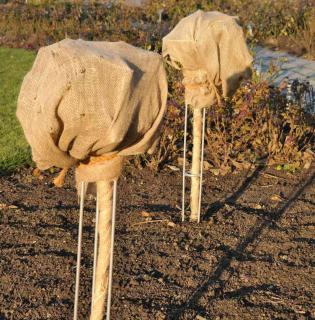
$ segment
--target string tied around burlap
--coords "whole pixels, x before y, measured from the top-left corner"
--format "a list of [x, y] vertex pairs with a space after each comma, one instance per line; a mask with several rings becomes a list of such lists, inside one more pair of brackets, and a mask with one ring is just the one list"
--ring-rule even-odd
[[112, 180], [117, 180], [121, 173], [123, 165], [124, 157], [120, 156], [116, 154], [108, 155], [104, 155], [95, 157], [91, 156], [88, 161], [79, 163], [75, 170], [75, 176], [77, 185], [81, 182], [114, 181]]
[[183, 70], [184, 75], [183, 84], [185, 88], [185, 98], [186, 104], [191, 106], [193, 108], [200, 108], [209, 107], [216, 103], [220, 104], [222, 100], [221, 99], [221, 94], [218, 88], [220, 86], [219, 82], [216, 86], [214, 79], [213, 81], [209, 75], [206, 70], [199, 69], [197, 70]]
[[[81, 182], [93, 183], [99, 181], [113, 181], [118, 179], [121, 173], [125, 157], [120, 156], [116, 154], [107, 154], [100, 156], [92, 156], [84, 161], [78, 162], [75, 168], [75, 178], [77, 190], [79, 191], [79, 187]], [[57, 187], [61, 187], [63, 185], [66, 174], [69, 168], [63, 168], [56, 178], [54, 179], [54, 183]]]

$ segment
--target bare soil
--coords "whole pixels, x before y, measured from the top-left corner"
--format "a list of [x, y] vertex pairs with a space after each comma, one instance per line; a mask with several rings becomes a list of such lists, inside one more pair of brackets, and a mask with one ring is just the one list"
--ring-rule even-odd
[[[206, 172], [201, 223], [180, 222], [181, 172], [164, 171], [157, 174], [147, 169], [140, 171], [129, 169], [119, 181], [117, 212], [112, 315], [112, 320], [188, 319], [315, 319], [315, 262], [314, 258], [315, 228], [315, 201], [314, 168], [295, 175], [263, 168], [218, 178]], [[52, 174], [45, 173], [40, 179], [32, 175], [32, 169], [28, 168], [0, 178], [0, 319], [18, 320], [23, 319], [72, 319], [77, 238], [78, 204], [72, 176], [68, 176], [66, 185], [61, 190], [52, 186]], [[80, 302], [80, 319], [88, 319], [93, 256], [94, 222], [95, 202], [90, 200], [86, 202]]]

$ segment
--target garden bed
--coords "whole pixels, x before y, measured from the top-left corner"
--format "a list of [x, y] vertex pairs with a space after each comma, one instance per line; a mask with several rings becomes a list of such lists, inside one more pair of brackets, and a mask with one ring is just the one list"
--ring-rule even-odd
[[[259, 167], [219, 178], [206, 173], [201, 224], [180, 223], [181, 173], [163, 170], [159, 175], [147, 169], [137, 171], [129, 167], [119, 182], [119, 187], [114, 270], [112, 319], [122, 320], [137, 319], [287, 319], [315, 319], [314, 266], [314, 222], [315, 202], [314, 167], [297, 175]], [[59, 189], [52, 186], [52, 175], [47, 173], [35, 177], [29, 167], [0, 178], [0, 248], [0, 319], [22, 320], [27, 319], [71, 319], [73, 306], [78, 214], [78, 205], [72, 177], [68, 176], [65, 188]], [[89, 314], [94, 228], [94, 201], [88, 201], [85, 213], [83, 261], [81, 287], [81, 304], [80, 319], [87, 319]]]
[[[314, 161], [314, 119], [297, 106], [291, 105], [285, 99], [281, 88], [270, 88], [268, 83], [256, 77], [241, 87], [234, 99], [210, 110], [207, 120], [206, 162], [209, 168], [205, 175], [202, 223], [180, 223], [181, 175], [177, 170], [182, 156], [183, 124], [183, 89], [179, 75], [171, 70], [169, 74], [169, 89], [168, 110], [160, 144], [154, 156], [135, 157], [119, 182], [118, 217], [115, 250], [112, 320], [157, 319], [315, 319], [315, 293], [311, 282], [314, 277], [314, 215], [315, 210]], [[34, 59], [33, 52], [5, 49], [0, 50], [4, 62], [0, 66], [4, 88], [0, 93], [0, 100], [3, 116], [3, 137], [0, 141], [0, 320], [72, 319], [78, 216], [78, 204], [72, 176], [68, 177], [64, 188], [58, 189], [53, 186], [51, 172], [32, 174], [32, 168], [25, 168], [25, 163], [30, 163], [30, 152], [15, 119], [16, 98], [22, 78]], [[254, 22], [252, 43], [265, 43], [272, 39], [286, 39], [287, 44], [295, 43], [303, 36], [307, 42], [311, 1], [277, 1], [276, 7], [270, 7], [270, 1], [255, 7], [252, 1], [214, 1], [210, 8], [207, 1], [193, 1], [179, 0], [176, 6], [172, 0], [165, 6], [160, 24], [156, 18], [162, 2], [156, 1], [149, 8], [139, 9], [116, 6], [109, 8], [103, 4], [84, 6], [77, 4], [46, 4], [35, 6], [15, 2], [0, 6], [0, 44], [36, 50], [41, 46], [60, 40], [66, 36], [91, 40], [123, 40], [146, 49], [160, 52], [162, 36], [168, 32], [180, 18], [200, 8], [207, 10], [219, 9], [227, 13], [239, 15], [244, 26]], [[94, 230], [94, 201], [87, 201], [81, 287], [81, 319], [87, 319], [89, 314]], [[313, 47], [304, 45], [303, 39], [298, 53], [314, 57]], [[263, 162], [274, 168], [265, 168]]]

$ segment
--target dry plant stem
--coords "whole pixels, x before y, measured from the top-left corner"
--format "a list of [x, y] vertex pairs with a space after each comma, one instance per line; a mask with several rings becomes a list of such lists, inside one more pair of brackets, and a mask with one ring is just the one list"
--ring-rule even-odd
[[142, 221], [143, 222], [134, 223], [133, 226], [145, 224], [151, 223], [164, 222], [169, 222], [169, 220], [167, 219], [160, 219], [158, 220]]
[[97, 192], [99, 213], [98, 230], [99, 241], [97, 262], [96, 266], [95, 287], [95, 291], [93, 297], [94, 301], [92, 302], [93, 306], [91, 314], [90, 320], [102, 320], [104, 315], [105, 301], [108, 285], [108, 274], [110, 261], [111, 235], [111, 223], [113, 187], [113, 182], [103, 181], [99, 181], [97, 184]]
[[200, 158], [201, 154], [202, 132], [202, 110], [199, 108], [193, 108], [193, 148], [192, 163], [192, 167], [191, 174], [192, 172], [191, 183], [191, 197], [190, 202], [191, 208], [191, 212], [190, 221], [198, 221], [199, 202], [200, 182]]
[[182, 179], [182, 222], [186, 221], [185, 220], [185, 201], [186, 181], [186, 162], [187, 142], [187, 131], [188, 111], [188, 106], [186, 102], [185, 105], [185, 109], [184, 128], [184, 141], [183, 160]]

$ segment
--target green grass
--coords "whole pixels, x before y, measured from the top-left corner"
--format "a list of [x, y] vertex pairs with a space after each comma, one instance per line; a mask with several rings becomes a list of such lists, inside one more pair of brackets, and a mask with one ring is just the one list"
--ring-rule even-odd
[[31, 162], [31, 156], [30, 149], [26, 141], [22, 130], [15, 115], [17, 99], [22, 81], [24, 76], [31, 67], [35, 57], [35, 53], [19, 49], [0, 48], [0, 174], [12, 171], [18, 167]]

